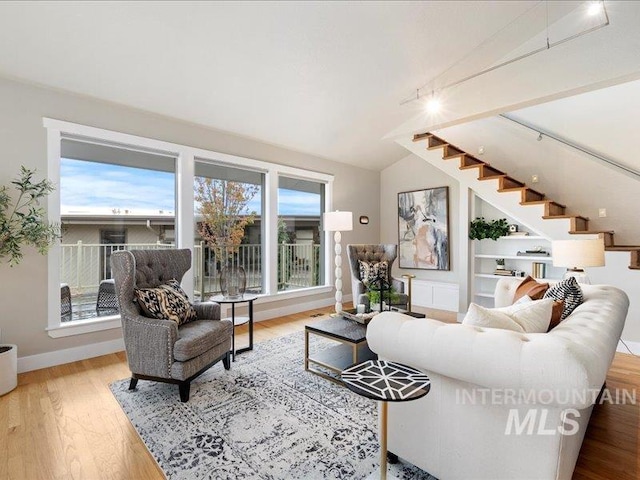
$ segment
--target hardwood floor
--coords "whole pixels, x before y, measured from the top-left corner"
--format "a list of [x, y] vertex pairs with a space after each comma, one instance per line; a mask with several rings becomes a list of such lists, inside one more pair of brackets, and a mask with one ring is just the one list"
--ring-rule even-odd
[[[124, 352], [21, 374], [18, 389], [0, 398], [0, 479], [163, 479], [163, 475], [109, 390], [109, 382], [130, 376]], [[640, 418], [638, 405], [622, 405], [604, 404], [596, 406], [584, 441], [574, 476], [578, 480], [609, 479], [640, 479], [638, 464], [640, 455], [639, 441]], [[258, 323], [254, 330], [254, 341], [259, 342], [305, 329], [304, 325], [312, 321], [311, 315], [328, 313], [329, 309], [304, 312]], [[640, 390], [640, 359], [624, 354], [617, 354], [607, 379], [608, 389]], [[455, 321], [455, 313], [428, 311], [429, 316], [451, 322]], [[241, 346], [248, 340], [245, 332], [235, 338]]]

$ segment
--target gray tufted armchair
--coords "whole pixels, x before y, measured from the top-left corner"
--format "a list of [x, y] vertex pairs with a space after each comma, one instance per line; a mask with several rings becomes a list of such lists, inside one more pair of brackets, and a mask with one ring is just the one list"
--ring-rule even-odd
[[191, 267], [191, 251], [187, 249], [173, 250], [136, 250], [114, 252], [111, 261], [122, 324], [125, 346], [129, 367], [132, 373], [129, 389], [135, 389], [139, 379], [159, 381], [178, 384], [181, 402], [188, 402], [191, 381], [222, 359], [225, 369], [229, 370], [232, 330], [231, 321], [220, 319], [220, 305], [213, 302], [198, 303], [194, 304], [198, 319], [178, 326], [175, 321], [145, 317], [135, 300], [134, 288], [154, 288], [172, 279], [180, 282], [185, 274]]
[[367, 289], [361, 279], [358, 261], [374, 262], [387, 261], [389, 266], [388, 271], [389, 276], [388, 281], [399, 294], [399, 299], [392, 305], [399, 308], [407, 309], [408, 297], [404, 292], [404, 284], [401, 280], [393, 278], [391, 274], [392, 265], [397, 256], [397, 245], [393, 244], [348, 244], [347, 249], [351, 273], [352, 291], [353, 300], [354, 304], [364, 304], [369, 306], [369, 300], [366, 294]]

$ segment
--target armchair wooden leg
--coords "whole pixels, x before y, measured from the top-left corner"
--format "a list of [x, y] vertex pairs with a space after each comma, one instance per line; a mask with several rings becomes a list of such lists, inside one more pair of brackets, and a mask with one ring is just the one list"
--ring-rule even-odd
[[138, 379], [133, 377], [130, 379], [129, 390], [133, 390], [136, 388], [138, 381]]
[[179, 391], [181, 402], [185, 403], [189, 401], [190, 391], [190, 381], [187, 381], [179, 383]]
[[224, 358], [222, 359], [225, 370], [230, 370], [231, 366], [231, 353], [229, 352], [228, 351]]

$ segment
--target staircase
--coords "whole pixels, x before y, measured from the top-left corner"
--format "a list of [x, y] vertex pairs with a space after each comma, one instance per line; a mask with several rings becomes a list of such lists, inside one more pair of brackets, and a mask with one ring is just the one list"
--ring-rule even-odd
[[[491, 181], [498, 181], [495, 190], [498, 194], [507, 194], [511, 197], [515, 195], [518, 205], [528, 208], [537, 207], [536, 212], [541, 213], [540, 218], [545, 221], [551, 221], [564, 220], [568, 228], [566, 233], [570, 235], [588, 235], [603, 239], [606, 251], [619, 251], [630, 252], [630, 269], [640, 270], [640, 246], [626, 245], [615, 245], [614, 231], [589, 230], [589, 218], [569, 212], [566, 206], [547, 198], [545, 194], [526, 186], [527, 185], [485, 162], [476, 158], [433, 134], [427, 132], [414, 135], [413, 143], [427, 141], [427, 150], [432, 151], [442, 149], [442, 160], [446, 162], [456, 159], [459, 163], [457, 170], [477, 173], [477, 181], [483, 183]], [[530, 224], [535, 221], [529, 212], [521, 212], [524, 217], [524, 223], [537, 230], [536, 226]], [[484, 190], [486, 194], [490, 195], [485, 185], [478, 184], [474, 190]], [[438, 167], [448, 173], [453, 167], [444, 165]], [[419, 154], [410, 145], [399, 142], [412, 151]], [[542, 231], [549, 231], [544, 226]]]

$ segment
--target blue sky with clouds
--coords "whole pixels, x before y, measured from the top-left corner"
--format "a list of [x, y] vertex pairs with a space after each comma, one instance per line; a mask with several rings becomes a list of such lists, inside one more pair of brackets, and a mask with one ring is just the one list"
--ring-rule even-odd
[[[97, 208], [139, 210], [154, 210], [175, 211], [175, 175], [171, 173], [100, 163], [62, 158], [61, 163], [60, 190], [62, 212], [79, 211]], [[320, 214], [320, 195], [290, 190], [278, 189], [278, 210], [280, 215], [296, 215], [303, 216]], [[248, 211], [255, 211], [259, 214], [261, 210], [260, 196], [258, 193], [248, 205]]]

